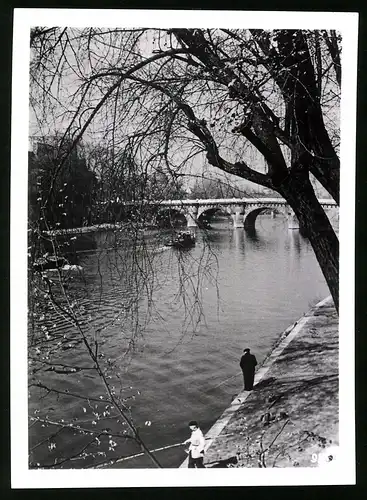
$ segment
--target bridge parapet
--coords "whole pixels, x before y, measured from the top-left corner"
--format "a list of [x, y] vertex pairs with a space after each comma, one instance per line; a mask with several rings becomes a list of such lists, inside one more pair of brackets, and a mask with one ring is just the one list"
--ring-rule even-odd
[[[131, 202], [122, 202], [123, 205], [143, 205], [174, 206], [180, 206], [195, 205], [199, 206], [216, 205], [214, 206], [223, 205], [236, 205], [240, 204], [253, 205], [259, 204], [264, 205], [286, 205], [288, 204], [284, 198], [262, 198], [261, 197], [255, 198], [247, 198], [231, 198], [199, 199], [190, 199], [168, 200], [142, 200]], [[319, 199], [320, 204], [323, 206], [333, 207], [337, 206], [335, 200], [331, 199]]]

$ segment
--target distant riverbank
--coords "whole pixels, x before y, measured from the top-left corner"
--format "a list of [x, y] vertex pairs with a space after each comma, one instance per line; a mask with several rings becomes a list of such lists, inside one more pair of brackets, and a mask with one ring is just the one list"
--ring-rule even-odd
[[[129, 223], [103, 223], [95, 225], [87, 226], [83, 226], [75, 228], [61, 229], [56, 229], [48, 231], [44, 231], [43, 233], [48, 236], [56, 236], [74, 234], [83, 234], [101, 231], [106, 231], [116, 229], [127, 229], [133, 226]], [[145, 224], [140, 227], [135, 224], [134, 227], [142, 230], [149, 229], [156, 229], [158, 228], [154, 225]]]

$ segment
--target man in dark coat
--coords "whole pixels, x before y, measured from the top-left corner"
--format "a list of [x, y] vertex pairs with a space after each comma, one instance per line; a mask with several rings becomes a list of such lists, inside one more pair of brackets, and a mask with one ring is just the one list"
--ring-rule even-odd
[[240, 363], [241, 368], [243, 373], [244, 383], [244, 390], [251, 391], [253, 388], [255, 372], [255, 367], [257, 363], [256, 357], [250, 353], [250, 348], [244, 349], [244, 353], [241, 358]]

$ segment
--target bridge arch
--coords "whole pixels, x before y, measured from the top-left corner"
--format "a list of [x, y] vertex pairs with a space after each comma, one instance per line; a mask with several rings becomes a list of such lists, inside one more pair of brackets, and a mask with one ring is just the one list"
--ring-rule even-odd
[[250, 230], [254, 230], [257, 217], [259, 215], [267, 210], [274, 211], [286, 217], [287, 217], [288, 213], [285, 213], [285, 210], [279, 207], [273, 208], [275, 207], [267, 206], [260, 206], [262, 207], [257, 207], [251, 210], [247, 213], [247, 210], [244, 220], [244, 228]]
[[205, 206], [201, 207], [198, 209], [197, 220], [199, 224], [204, 221], [207, 217], [213, 216], [216, 212], [220, 211], [230, 216], [231, 214], [231, 208], [225, 205], [221, 205], [217, 204], [219, 205], [205, 207]]
[[156, 213], [156, 222], [158, 225], [163, 224], [167, 224], [172, 225], [173, 222], [179, 220], [188, 222], [188, 216], [187, 212], [183, 209], [175, 206], [171, 207], [167, 206], [162, 206], [164, 207], [159, 207]]

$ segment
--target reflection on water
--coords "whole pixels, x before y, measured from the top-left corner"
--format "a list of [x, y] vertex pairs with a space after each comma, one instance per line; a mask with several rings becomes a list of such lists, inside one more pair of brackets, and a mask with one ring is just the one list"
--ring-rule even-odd
[[244, 230], [239, 228], [234, 228], [232, 234], [231, 242], [237, 253], [241, 255], [244, 255], [245, 249], [245, 232]]
[[244, 236], [245, 234], [247, 242], [249, 246], [249, 247], [255, 250], [259, 250], [263, 248], [269, 244], [264, 237], [260, 236], [256, 228], [249, 228], [244, 231]]
[[290, 248], [293, 256], [294, 255], [300, 255], [301, 249], [300, 232], [296, 230], [291, 230], [289, 231], [290, 241]]
[[249, 240], [250, 241], [255, 241], [255, 242], [259, 240], [259, 237], [256, 227], [248, 227], [250, 228], [246, 228], [244, 232]]
[[[88, 335], [98, 335], [102, 360], [117, 364], [120, 379], [114, 381], [131, 409], [131, 415], [148, 445], [153, 448], [173, 444], [187, 438], [187, 421], [198, 419], [205, 432], [241, 388], [241, 376], [237, 376], [239, 359], [244, 347], [249, 346], [261, 362], [281, 332], [304, 313], [312, 305], [329, 293], [309, 243], [295, 230], [288, 230], [285, 219], [260, 216], [257, 222], [257, 230], [252, 232], [232, 228], [229, 222], [212, 223], [211, 231], [197, 230], [197, 245], [184, 252], [169, 248], [163, 249], [157, 234], [152, 230], [140, 242], [134, 253], [123, 235], [107, 232], [94, 235], [93, 244], [99, 251], [88, 252], [87, 243], [78, 241], [82, 252], [76, 254], [84, 270], [83, 281], [74, 280], [74, 288], [79, 290], [85, 317], [89, 315], [86, 324]], [[103, 392], [100, 382], [89, 370], [72, 377], [50, 371], [44, 374], [48, 381], [98, 399]], [[90, 426], [96, 417], [79, 402], [49, 397], [42, 401], [51, 416], [68, 419], [72, 416], [82, 420], [84, 426]], [[160, 453], [159, 458], [164, 467], [177, 467], [186, 456], [180, 447]], [[73, 362], [90, 366], [84, 347], [78, 346], [71, 351], [64, 351], [62, 360], [65, 364]], [[60, 336], [77, 337], [69, 322], [55, 314], [49, 321]], [[122, 462], [121, 467], [151, 467], [150, 461], [144, 458]], [[70, 454], [76, 445], [76, 437], [64, 436], [63, 454]], [[137, 452], [135, 444], [122, 443], [117, 453], [122, 455]], [[121, 428], [116, 419], [105, 418], [102, 424], [116, 431]], [[38, 442], [44, 429], [34, 426], [31, 432], [31, 443]], [[89, 463], [85, 460], [66, 463], [64, 467], [82, 467]], [[155, 271], [154, 281], [143, 279], [151, 270], [152, 265]], [[131, 346], [131, 328], [137, 329], [139, 333]], [[39, 405], [35, 397], [30, 403], [31, 411]], [[140, 274], [131, 272], [131, 265], [139, 266]], [[47, 462], [48, 452], [46, 448], [41, 459]], [[119, 249], [111, 250], [116, 242]], [[129, 346], [129, 356], [124, 355]], [[152, 426], [144, 425], [148, 420]]]

